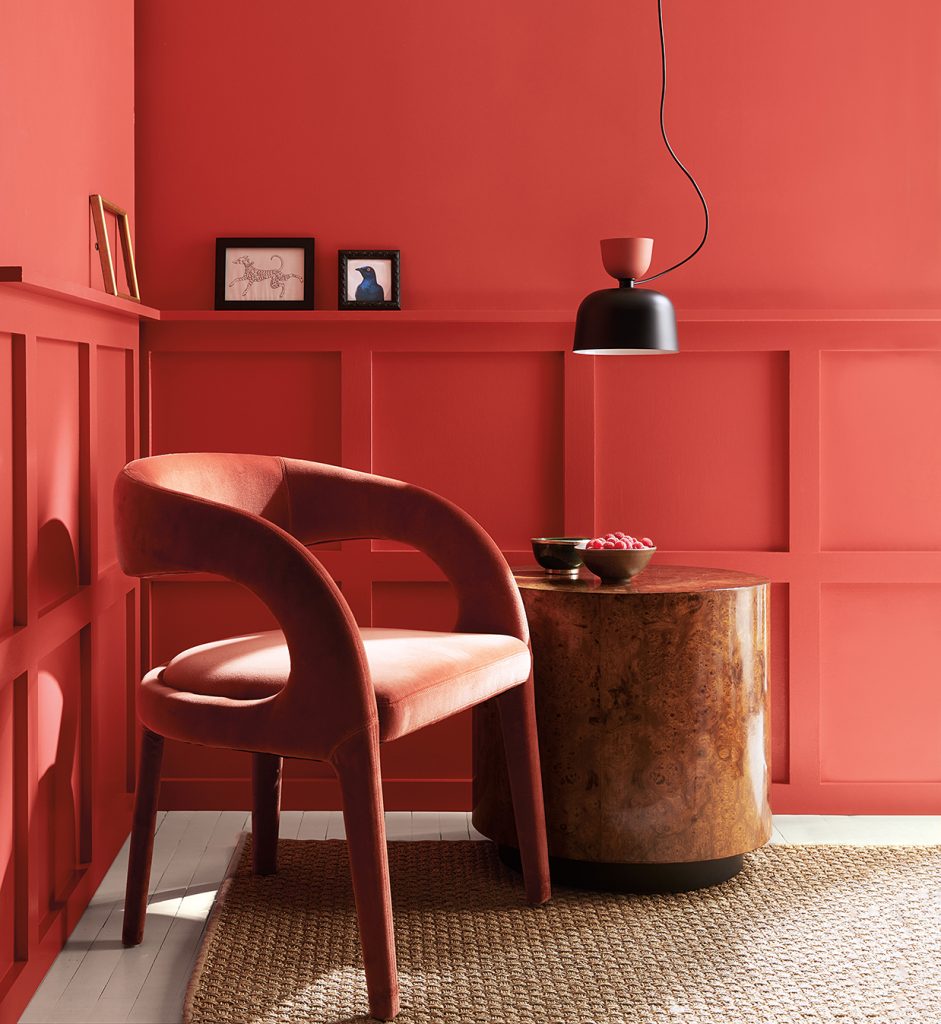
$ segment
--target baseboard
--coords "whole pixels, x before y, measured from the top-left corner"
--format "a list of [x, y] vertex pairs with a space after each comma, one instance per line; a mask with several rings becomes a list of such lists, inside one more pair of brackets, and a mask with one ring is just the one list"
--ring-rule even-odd
[[[160, 808], [166, 810], [232, 810], [249, 809], [251, 801], [251, 784], [249, 778], [164, 778], [161, 785]], [[472, 780], [468, 779], [385, 779], [382, 785], [386, 810], [446, 810], [461, 811], [470, 809]], [[282, 809], [287, 810], [339, 810], [341, 806], [339, 786], [334, 778], [318, 779], [284, 779], [282, 795]]]

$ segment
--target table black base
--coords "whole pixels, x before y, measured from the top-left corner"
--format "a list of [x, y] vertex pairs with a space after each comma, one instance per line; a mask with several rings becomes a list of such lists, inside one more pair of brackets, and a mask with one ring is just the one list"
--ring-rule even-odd
[[[631, 864], [592, 862], [553, 857], [549, 857], [552, 882], [561, 886], [592, 890], [641, 894], [686, 892], [720, 884], [735, 876], [743, 867], [743, 854], [730, 857], [692, 862]], [[518, 848], [499, 844], [498, 851], [501, 861], [517, 871], [522, 870]]]

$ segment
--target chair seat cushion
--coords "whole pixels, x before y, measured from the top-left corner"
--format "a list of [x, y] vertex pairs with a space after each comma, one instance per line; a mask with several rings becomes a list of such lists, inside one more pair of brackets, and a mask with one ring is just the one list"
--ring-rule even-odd
[[[394, 739], [461, 711], [527, 680], [530, 669], [530, 654], [526, 643], [506, 635], [451, 633], [399, 629], [363, 628], [361, 632], [376, 698], [382, 741]], [[173, 658], [162, 672], [161, 684], [175, 690], [248, 701], [272, 695], [286, 684], [290, 669], [289, 653], [282, 632], [276, 630], [226, 639], [194, 647]]]

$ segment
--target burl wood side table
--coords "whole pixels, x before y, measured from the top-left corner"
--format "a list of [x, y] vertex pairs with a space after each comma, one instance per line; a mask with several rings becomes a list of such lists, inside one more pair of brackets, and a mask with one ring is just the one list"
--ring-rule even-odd
[[[768, 800], [770, 749], [768, 669], [769, 583], [762, 578], [721, 570], [653, 564], [629, 583], [603, 584], [584, 570], [578, 580], [550, 579], [537, 570], [516, 572], [531, 629], [536, 703], [550, 856], [554, 881], [580, 887], [640, 892], [683, 891], [725, 881], [741, 869], [744, 853], [762, 846], [771, 836], [771, 816]], [[474, 827], [497, 843], [506, 862], [520, 863], [496, 710], [489, 703], [474, 710]]]

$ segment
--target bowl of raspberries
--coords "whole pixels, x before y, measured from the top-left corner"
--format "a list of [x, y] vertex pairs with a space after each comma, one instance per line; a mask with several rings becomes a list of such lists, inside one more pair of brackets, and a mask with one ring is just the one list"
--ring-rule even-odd
[[635, 537], [620, 530], [595, 537], [578, 545], [584, 565], [604, 582], [623, 582], [635, 576], [646, 568], [656, 550], [654, 542], [648, 537]]

